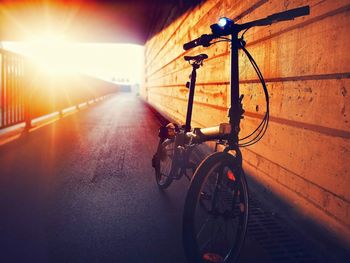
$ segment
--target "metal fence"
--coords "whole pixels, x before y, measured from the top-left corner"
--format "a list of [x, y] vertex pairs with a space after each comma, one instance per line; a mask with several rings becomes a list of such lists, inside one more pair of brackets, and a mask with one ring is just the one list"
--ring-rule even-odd
[[1, 112], [0, 117], [1, 119], [0, 124], [0, 128], [6, 127], [25, 121], [25, 100], [24, 77], [24, 66], [25, 62], [24, 58], [18, 55], [2, 50], [0, 50], [0, 55], [1, 73], [0, 77], [1, 81], [0, 88], [0, 106]]
[[52, 75], [45, 73], [27, 59], [19, 55], [0, 49], [0, 60], [1, 72], [0, 76], [1, 80], [0, 85], [0, 129], [14, 125], [22, 122], [26, 122], [26, 126], [30, 127], [32, 119], [55, 112], [62, 112], [63, 109], [83, 103], [118, 91], [119, 87], [115, 84], [87, 76], [75, 74], [62, 76], [56, 75]]

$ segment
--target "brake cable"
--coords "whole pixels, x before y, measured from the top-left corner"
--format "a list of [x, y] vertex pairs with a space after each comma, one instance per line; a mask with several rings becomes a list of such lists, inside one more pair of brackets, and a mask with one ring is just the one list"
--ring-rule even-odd
[[[256, 73], [262, 85], [264, 92], [266, 104], [266, 112], [262, 120], [256, 129], [248, 135], [244, 137], [239, 139], [239, 141], [250, 139], [249, 141], [238, 144], [241, 147], [245, 147], [250, 146], [260, 141], [265, 134], [268, 126], [269, 118], [269, 96], [267, 87], [263, 76], [256, 62], [252, 56], [249, 52], [245, 47], [245, 44], [241, 44], [241, 48], [244, 52], [248, 58]], [[220, 40], [210, 43], [210, 45], [212, 45], [221, 42], [229, 42], [232, 40], [224, 37], [220, 37]], [[249, 28], [243, 32], [243, 33], [240, 38], [240, 40], [244, 43], [243, 37]], [[254, 138], [250, 138], [254, 136]]]

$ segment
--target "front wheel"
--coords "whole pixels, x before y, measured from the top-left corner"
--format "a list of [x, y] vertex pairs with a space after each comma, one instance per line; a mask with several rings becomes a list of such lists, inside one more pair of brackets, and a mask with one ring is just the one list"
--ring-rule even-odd
[[248, 221], [248, 190], [244, 172], [241, 165], [235, 157], [230, 154], [222, 152], [218, 152], [210, 155], [200, 164], [193, 177], [186, 197], [183, 218], [183, 243], [186, 256], [189, 262], [193, 263], [218, 262], [231, 263], [237, 261], [244, 242]]

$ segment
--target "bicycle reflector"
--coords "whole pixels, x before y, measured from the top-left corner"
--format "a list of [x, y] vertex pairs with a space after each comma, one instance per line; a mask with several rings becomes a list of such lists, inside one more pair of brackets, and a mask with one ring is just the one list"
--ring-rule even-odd
[[214, 24], [210, 26], [213, 34], [220, 36], [222, 36], [227, 35], [231, 33], [231, 28], [233, 24], [233, 21], [230, 19], [225, 17], [221, 17], [218, 22], [217, 24]]
[[231, 181], [235, 181], [236, 179], [234, 173], [230, 170], [228, 170], [227, 174], [227, 178]]
[[218, 254], [214, 253], [205, 253], [203, 256], [203, 260], [206, 262], [220, 263], [224, 262], [223, 257]]

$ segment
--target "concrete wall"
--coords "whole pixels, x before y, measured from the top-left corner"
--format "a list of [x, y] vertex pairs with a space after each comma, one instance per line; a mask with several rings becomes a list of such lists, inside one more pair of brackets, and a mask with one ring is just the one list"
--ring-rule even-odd
[[[217, 17], [224, 16], [232, 18], [240, 23], [264, 17], [272, 13], [302, 6], [308, 4], [312, 8], [310, 16], [265, 27], [251, 29], [246, 34], [247, 47], [256, 60], [266, 79], [271, 98], [270, 123], [267, 134], [259, 143], [243, 150], [245, 169], [260, 182], [272, 191], [278, 194], [307, 216], [341, 236], [350, 238], [350, 178], [349, 174], [350, 158], [350, 61], [349, 48], [350, 2], [346, 0], [301, 0], [289, 1], [269, 0], [225, 1], [209, 0], [183, 15], [147, 42], [145, 52], [146, 63], [145, 74], [145, 84], [140, 94], [151, 104], [168, 116], [184, 123], [188, 91], [184, 85], [192, 68], [183, 61], [183, 56], [206, 52], [210, 57], [198, 74], [198, 86], [196, 92], [192, 126], [207, 126], [226, 121], [228, 105], [229, 59], [229, 44], [220, 43], [209, 48], [197, 48], [188, 52], [183, 51], [182, 44], [203, 34], [210, 32], [209, 26], [217, 21]], [[263, 94], [256, 75], [245, 56], [241, 52], [240, 63], [241, 91], [245, 94], [244, 105], [246, 112], [242, 125], [242, 135], [247, 134], [256, 127], [265, 111]]]

